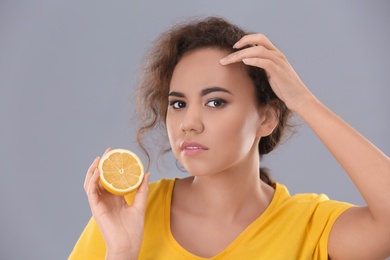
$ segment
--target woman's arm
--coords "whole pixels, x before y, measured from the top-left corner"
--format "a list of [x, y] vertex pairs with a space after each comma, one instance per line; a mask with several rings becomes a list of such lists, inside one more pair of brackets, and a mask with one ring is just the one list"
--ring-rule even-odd
[[307, 100], [297, 112], [312, 129], [348, 174], [360, 192], [367, 203], [366, 207], [351, 208], [341, 215], [334, 225], [329, 238], [328, 252], [331, 259], [383, 259], [390, 255], [390, 159], [366, 139], [322, 104], [315, 97]]
[[289, 108], [297, 113], [311, 128], [348, 174], [366, 201], [367, 206], [352, 208], [343, 213], [336, 222], [333, 227], [330, 235], [328, 247], [329, 256], [333, 259], [382, 259], [390, 255], [390, 159], [355, 130], [328, 109], [310, 92], [299, 78], [285, 57], [264, 35], [258, 34], [244, 36], [234, 47], [240, 48], [250, 44], [254, 47], [241, 50], [229, 55], [220, 61], [222, 65], [243, 61], [247, 65], [259, 67], [265, 69], [269, 77], [269, 81], [274, 91], [286, 104]]

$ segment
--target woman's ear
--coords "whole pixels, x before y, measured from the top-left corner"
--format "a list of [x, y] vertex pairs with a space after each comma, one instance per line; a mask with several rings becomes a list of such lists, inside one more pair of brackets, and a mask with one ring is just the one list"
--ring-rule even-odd
[[275, 107], [271, 106], [267, 106], [265, 107], [259, 108], [259, 112], [260, 118], [257, 134], [258, 137], [262, 137], [269, 136], [273, 131], [277, 125], [279, 120], [278, 119], [277, 111]]

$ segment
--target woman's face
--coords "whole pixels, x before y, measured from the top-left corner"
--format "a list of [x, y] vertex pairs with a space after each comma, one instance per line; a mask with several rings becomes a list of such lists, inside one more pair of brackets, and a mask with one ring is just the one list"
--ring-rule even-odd
[[175, 68], [171, 80], [168, 101], [169, 106], [167, 111], [166, 124], [171, 147], [176, 158], [186, 169], [191, 175], [198, 176], [214, 174], [229, 170], [239, 169], [248, 164], [258, 163], [258, 158], [257, 146], [261, 136], [269, 134], [263, 125], [264, 117], [262, 112], [255, 100], [255, 91], [252, 81], [246, 73], [242, 63], [225, 66], [220, 65], [219, 60], [226, 56], [228, 52], [213, 48], [204, 48], [187, 53], [183, 56]]

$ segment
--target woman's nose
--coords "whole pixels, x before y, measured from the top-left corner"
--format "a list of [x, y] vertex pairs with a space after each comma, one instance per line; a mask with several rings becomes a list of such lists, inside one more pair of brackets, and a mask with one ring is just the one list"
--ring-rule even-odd
[[204, 128], [203, 120], [202, 116], [202, 112], [200, 108], [192, 107], [189, 106], [186, 111], [185, 115], [183, 115], [183, 119], [181, 123], [180, 128], [183, 132], [190, 132], [199, 133], [203, 132]]

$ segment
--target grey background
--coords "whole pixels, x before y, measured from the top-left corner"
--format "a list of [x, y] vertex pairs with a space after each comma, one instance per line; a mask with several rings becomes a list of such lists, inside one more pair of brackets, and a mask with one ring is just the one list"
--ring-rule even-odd
[[[124, 147], [140, 152], [135, 142], [134, 93], [137, 83], [138, 64], [152, 40], [161, 32], [173, 24], [189, 17], [212, 15], [222, 16], [252, 31], [265, 33], [284, 53], [308, 87], [329, 107], [369, 139], [389, 156], [390, 150], [389, 98], [390, 38], [390, 2], [384, 1], [163, 1], [11, 1], [0, 0], [0, 152], [1, 167], [0, 194], [0, 259], [66, 259], [91, 214], [83, 188], [85, 172], [94, 158], [102, 154], [106, 147]], [[310, 130], [302, 122], [298, 122], [297, 133], [269, 156], [265, 157], [263, 164], [271, 169], [275, 179], [287, 185], [292, 193], [303, 192], [325, 193], [333, 199], [359, 204], [365, 203], [345, 173]], [[185, 175], [176, 169], [173, 158], [168, 155], [158, 171], [154, 161], [151, 168], [152, 180]]]

